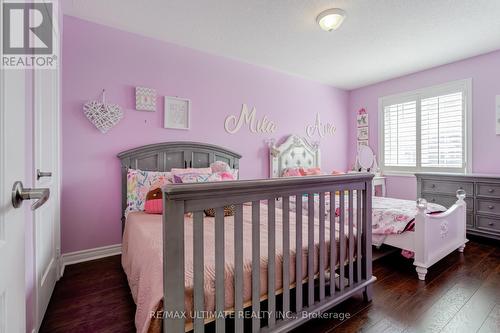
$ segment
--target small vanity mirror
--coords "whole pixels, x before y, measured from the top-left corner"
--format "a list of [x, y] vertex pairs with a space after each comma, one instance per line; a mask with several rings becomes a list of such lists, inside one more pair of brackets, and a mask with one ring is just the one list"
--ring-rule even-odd
[[374, 172], [372, 173], [378, 172], [378, 168], [375, 156], [372, 150], [369, 146], [364, 145], [360, 145], [358, 148], [357, 165], [358, 170], [356, 171], [365, 172]]

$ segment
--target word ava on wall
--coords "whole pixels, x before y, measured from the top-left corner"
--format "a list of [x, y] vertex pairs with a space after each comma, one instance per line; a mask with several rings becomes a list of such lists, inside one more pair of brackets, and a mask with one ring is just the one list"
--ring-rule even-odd
[[268, 119], [265, 115], [259, 120], [256, 119], [256, 109], [254, 106], [250, 112], [246, 104], [243, 104], [240, 112], [239, 117], [232, 115], [226, 117], [224, 124], [225, 131], [230, 134], [234, 134], [238, 132], [244, 125], [248, 126], [249, 131], [252, 133], [273, 133], [277, 130], [277, 125], [272, 121]]
[[316, 133], [322, 138], [326, 135], [334, 135], [336, 131], [336, 127], [331, 123], [323, 123], [321, 122], [319, 113], [317, 113], [316, 116], [315, 123], [310, 125], [307, 125], [305, 129], [306, 133], [308, 137], [313, 137]]

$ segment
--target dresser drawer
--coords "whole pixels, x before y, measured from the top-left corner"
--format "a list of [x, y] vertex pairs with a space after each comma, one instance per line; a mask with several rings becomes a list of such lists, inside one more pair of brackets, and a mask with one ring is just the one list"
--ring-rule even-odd
[[495, 184], [481, 183], [477, 183], [476, 186], [477, 196], [487, 197], [491, 197], [500, 198], [500, 184]]
[[500, 234], [500, 219], [493, 218], [482, 216], [477, 216], [476, 223], [476, 227], [477, 229], [489, 232], [494, 233]]
[[[473, 196], [473, 183], [450, 182], [446, 181], [426, 180], [422, 180], [422, 192], [448, 194], [455, 195], [457, 190], [461, 189], [465, 191], [467, 196]], [[500, 193], [500, 188], [499, 191]]]
[[481, 198], [476, 200], [476, 209], [477, 213], [493, 214], [498, 215], [500, 216], [500, 201], [490, 200]]
[[[421, 195], [426, 200], [431, 203], [436, 203], [442, 205], [448, 209], [449, 208], [454, 204], [455, 204], [458, 199], [454, 196], [448, 195], [442, 195], [425, 193]], [[472, 197], [466, 197], [465, 200], [467, 207], [467, 211], [472, 211], [474, 207], [473, 206], [474, 201]]]

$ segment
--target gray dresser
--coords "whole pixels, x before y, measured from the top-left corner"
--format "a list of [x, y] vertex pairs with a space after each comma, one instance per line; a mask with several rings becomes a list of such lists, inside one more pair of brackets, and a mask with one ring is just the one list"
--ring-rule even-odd
[[467, 233], [500, 240], [500, 175], [490, 175], [472, 174], [462, 175], [443, 173], [417, 173], [417, 197], [425, 199], [430, 202], [434, 202], [442, 205], [448, 208], [456, 202], [456, 191], [462, 189], [466, 191], [467, 218]]

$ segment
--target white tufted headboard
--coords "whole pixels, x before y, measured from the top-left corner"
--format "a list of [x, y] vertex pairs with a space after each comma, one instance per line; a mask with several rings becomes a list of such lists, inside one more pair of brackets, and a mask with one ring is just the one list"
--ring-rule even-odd
[[311, 144], [304, 138], [294, 135], [290, 135], [282, 144], [278, 146], [273, 143], [270, 144], [269, 156], [270, 162], [270, 177], [273, 178], [281, 177], [282, 173], [286, 168], [301, 167], [309, 168], [312, 167], [320, 167], [320, 150], [318, 144]]

